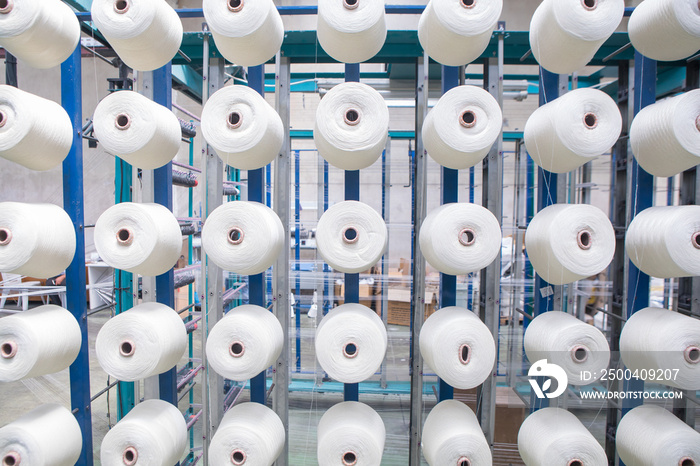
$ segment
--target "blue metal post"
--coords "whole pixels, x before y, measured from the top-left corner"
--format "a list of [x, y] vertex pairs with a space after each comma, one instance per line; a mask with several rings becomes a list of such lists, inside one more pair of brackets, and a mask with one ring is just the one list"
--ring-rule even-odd
[[[329, 167], [328, 163], [325, 159], [323, 162], [324, 166], [323, 173], [324, 178], [323, 182], [324, 182], [324, 196], [323, 213], [328, 209], [328, 200], [329, 172]], [[326, 315], [328, 311], [332, 305], [330, 302], [326, 302], [326, 300], [329, 295], [329, 285], [328, 280], [324, 279], [324, 284], [322, 301], [322, 309], [323, 315]], [[322, 263], [322, 269], [324, 273], [330, 271], [330, 268], [324, 263]]]
[[[349, 200], [360, 201], [360, 174], [359, 170], [345, 172], [345, 200]], [[359, 274], [345, 274], [345, 303], [359, 303]], [[345, 64], [345, 82], [360, 82], [360, 64]], [[358, 401], [359, 397], [359, 384], [344, 384], [344, 401]]]
[[301, 373], [301, 315], [299, 298], [301, 294], [300, 285], [300, 216], [300, 151], [294, 151], [294, 183], [295, 195], [294, 199], [295, 239], [295, 294], [296, 298], [294, 307], [295, 313], [295, 339], [296, 371]]
[[[458, 170], [441, 167], [441, 204], [455, 203], [458, 202]], [[456, 276], [440, 273], [440, 307], [456, 306]], [[442, 94], [459, 85], [459, 67], [442, 66]], [[441, 379], [439, 379], [438, 396], [439, 401], [441, 401], [453, 398], [453, 388]]]
[[[264, 205], [266, 192], [265, 185], [265, 169], [262, 168], [248, 171], [248, 200], [263, 203]], [[266, 307], [265, 284], [265, 273], [249, 276], [249, 300], [250, 304]], [[266, 400], [266, 375], [264, 371], [250, 380], [250, 393], [251, 401], [265, 404]], [[249, 86], [260, 94], [264, 96], [264, 65], [248, 67], [248, 80]]]
[[[634, 111], [635, 115], [645, 107], [656, 102], [656, 77], [657, 63], [635, 51], [634, 80]], [[631, 197], [629, 201], [630, 209], [630, 223], [639, 212], [652, 206], [654, 193], [653, 176], [642, 169], [632, 156], [628, 163], [628, 167], [632, 189]], [[639, 310], [649, 306], [650, 277], [641, 271], [629, 260], [627, 287], [628, 293], [626, 306], [627, 318]], [[623, 387], [625, 392], [644, 390], [644, 382], [640, 379], [624, 380]], [[622, 416], [635, 407], [643, 403], [642, 399], [625, 398], [622, 402]]]
[[71, 408], [77, 411], [75, 415], [82, 433], [82, 450], [76, 466], [91, 466], [93, 462], [90, 380], [89, 345], [87, 322], [84, 220], [84, 208], [82, 136], [82, 91], [81, 68], [81, 47], [78, 46], [71, 56], [61, 64], [61, 99], [62, 105], [70, 117], [73, 128], [73, 141], [71, 149], [63, 164], [63, 194], [64, 208], [71, 218], [76, 232], [76, 250], [74, 258], [66, 271], [66, 288], [67, 308], [74, 315], [81, 329], [82, 342], [78, 356], [70, 367]]
[[[172, 162], [154, 170], [154, 201], [172, 211], [173, 206], [172, 187]], [[171, 63], [153, 72], [153, 98], [155, 102], [170, 109], [172, 105], [172, 74]], [[174, 287], [174, 272], [172, 268], [167, 272], [156, 277], [156, 302], [175, 308]], [[159, 376], [160, 398], [173, 404], [177, 405], [177, 368], [173, 368]]]
[[[548, 206], [557, 203], [557, 174], [538, 168], [537, 173], [538, 178], [537, 189], [537, 210], [538, 212]], [[535, 316], [553, 309], [553, 305], [554, 291], [551, 285], [544, 280], [539, 274], [536, 274], [534, 288], [534, 314]], [[541, 106], [555, 99], [559, 96], [559, 75], [550, 72], [540, 67], [539, 98], [539, 104]], [[531, 411], [535, 411], [542, 408], [549, 406], [549, 399], [539, 399], [531, 392]]]

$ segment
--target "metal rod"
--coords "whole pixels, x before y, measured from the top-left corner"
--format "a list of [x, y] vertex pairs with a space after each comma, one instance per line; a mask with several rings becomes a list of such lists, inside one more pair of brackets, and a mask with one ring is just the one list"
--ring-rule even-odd
[[196, 376], [203, 367], [204, 366], [200, 364], [200, 365], [190, 371], [190, 373], [181, 380], [177, 385], [177, 389], [178, 391], [182, 390], [183, 387]]
[[618, 55], [633, 46], [632, 45], [631, 42], [630, 42], [602, 59], [602, 62], [606, 62], [612, 58]]
[[118, 385], [119, 381], [115, 381], [99, 392], [93, 396], [91, 398], [91, 402], [95, 400], [108, 391], [112, 388]]
[[201, 410], [195, 415], [193, 417], [187, 424], [187, 430], [189, 431], [203, 413], [203, 409], [199, 409]]
[[185, 54], [181, 49], [178, 49], [177, 53], [182, 57], [189, 63], [193, 62], [192, 61], [192, 59]]
[[178, 403], [189, 393], [191, 392], [194, 387], [197, 383], [196, 381], [193, 382], [187, 387], [179, 397], [178, 399]]
[[81, 43], [81, 47], [86, 50], [90, 52], [96, 57], [109, 64], [114, 67], [118, 67], [118, 65], [112, 60], [110, 60], [97, 52], [94, 50]]
[[532, 53], [532, 49], [530, 49], [518, 60], [521, 62], [522, 62], [529, 57]]

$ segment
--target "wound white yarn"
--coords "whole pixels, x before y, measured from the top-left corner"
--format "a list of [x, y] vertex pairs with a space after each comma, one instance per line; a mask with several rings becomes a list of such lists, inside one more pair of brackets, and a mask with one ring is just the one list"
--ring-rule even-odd
[[492, 464], [491, 450], [474, 413], [466, 404], [455, 400], [446, 400], [437, 404], [429, 413], [423, 426], [422, 439], [422, 450], [427, 463], [431, 466], [487, 466]]
[[[658, 380], [667, 385], [688, 390], [700, 390], [700, 321], [670, 310], [659, 308], [645, 308], [636, 312], [628, 319], [623, 328], [620, 339], [620, 353], [625, 366], [631, 370], [636, 371], [648, 381]], [[655, 377], [668, 371], [672, 371], [673, 377]]]
[[429, 212], [421, 226], [419, 239], [421, 251], [429, 264], [444, 273], [454, 275], [462, 275], [477, 271], [487, 266], [495, 260], [501, 250], [501, 228], [495, 216], [487, 209], [479, 205], [467, 203], [453, 203], [443, 205]]
[[275, 412], [266, 406], [258, 403], [247, 402], [236, 405], [229, 409], [223, 417], [219, 426], [212, 439], [209, 451], [211, 465], [220, 465], [271, 466], [283, 451], [285, 437], [285, 427]]
[[240, 66], [255, 66], [260, 65], [273, 58], [280, 49], [284, 36], [284, 29], [282, 20], [273, 1], [269, 0], [248, 1], [244, 0], [203, 0], [204, 17], [211, 30], [217, 48], [224, 57], [230, 62]]
[[671, 413], [660, 406], [648, 405], [642, 405], [631, 410], [621, 419], [617, 427], [616, 436], [616, 447], [619, 457], [628, 466], [655, 466], [659, 465], [680, 466], [690, 466], [700, 464], [700, 434]]
[[[569, 383], [573, 385], [587, 385], [596, 381], [602, 376], [602, 372], [608, 368], [610, 357], [610, 349], [605, 335], [595, 327], [584, 322], [569, 314], [558, 311], [549, 311], [541, 314], [531, 321], [525, 333], [524, 340], [525, 353], [532, 364], [544, 358], [549, 363], [557, 364], [563, 368], [567, 375]], [[585, 371], [590, 372], [590, 380], [584, 380], [581, 374]]]
[[101, 464], [105, 466], [127, 466], [141, 464], [152, 466], [170, 466], [179, 462], [187, 447], [187, 427], [184, 417], [177, 407], [162, 400], [150, 399], [138, 404], [106, 434], [102, 442], [100, 454]]
[[218, 374], [235, 381], [245, 381], [257, 375], [275, 363], [281, 352], [284, 340], [284, 335], [281, 325], [275, 316], [264, 307], [253, 305], [242, 305], [232, 309], [218, 322], [214, 326], [207, 337], [206, 348], [207, 358], [211, 366]]
[[21, 313], [8, 316], [0, 319], [0, 382], [8, 382], [55, 373], [66, 369], [76, 358], [80, 350], [82, 339], [80, 327], [74, 316], [66, 309], [53, 305], [43, 305]]
[[636, 160], [643, 169], [656, 176], [663, 177], [670, 177], [695, 166], [700, 163], [700, 90], [696, 89], [661, 101], [643, 108], [635, 117], [630, 128], [630, 144]]
[[43, 69], [51, 68], [59, 65], [73, 53], [78, 45], [81, 33], [80, 25], [74, 12], [68, 5], [59, 0], [8, 0], [5, 7], [0, 10], [0, 45], [21, 60], [34, 68]]
[[379, 261], [386, 249], [388, 238], [388, 230], [382, 217], [372, 208], [366, 204], [356, 201], [344, 201], [330, 207], [320, 218], [316, 230], [316, 240], [318, 252], [325, 262], [335, 270], [347, 273], [357, 273], [367, 270]]
[[558, 285], [570, 283], [599, 273], [607, 268], [613, 258], [615, 250], [615, 234], [610, 220], [600, 209], [592, 205], [576, 204], [553, 204], [538, 212], [527, 227], [525, 242], [528, 256], [536, 272], [550, 284]]
[[45, 171], [59, 166], [69, 153], [73, 142], [73, 130], [71, 121], [65, 110], [55, 102], [6, 85], [0, 85], [0, 156], [32, 170]]
[[62, 208], [52, 204], [31, 204], [12, 202], [1, 202], [0, 207], [0, 272], [10, 272], [37, 278], [47, 278], [60, 274], [70, 265], [75, 254], [76, 238], [74, 226], [69, 216]]
[[586, 66], [595, 55], [599, 48], [615, 31], [623, 18], [625, 5], [624, 0], [544, 0], [535, 11], [530, 24], [529, 40], [533, 55], [539, 64], [548, 71], [559, 74], [570, 74]]
[[317, 457], [319, 466], [380, 465], [385, 443], [386, 431], [384, 423], [378, 413], [366, 404], [352, 401], [335, 404], [324, 413], [319, 422], [317, 429], [318, 442]]
[[385, 356], [387, 345], [387, 334], [383, 322], [376, 313], [367, 307], [356, 303], [348, 303], [332, 309], [320, 322], [316, 331], [315, 342], [316, 356], [321, 367], [334, 379], [343, 383], [357, 383], [365, 380], [372, 376], [379, 368]]
[[441, 309], [429, 316], [422, 326], [420, 334], [420, 351], [426, 365], [432, 369], [442, 379], [455, 388], [464, 389], [471, 389], [483, 383], [491, 374], [494, 367], [496, 352], [494, 339], [488, 327], [469, 309], [454, 306]]
[[682, 60], [696, 53], [700, 47], [700, 6], [696, 0], [645, 0], [635, 7], [628, 24], [629, 37], [634, 48], [644, 55], [655, 60], [664, 61]]
[[385, 17], [385, 2], [381, 0], [320, 0], [318, 4], [318, 19], [317, 30], [318, 40], [324, 51], [334, 59], [343, 63], [358, 63], [366, 61], [375, 56], [383, 46], [387, 35], [387, 29]]
[[369, 167], [379, 158], [386, 145], [389, 125], [389, 113], [387, 105], [379, 92], [364, 83], [346, 82], [335, 86], [321, 99], [316, 112], [314, 132], [314, 141], [321, 156], [332, 165], [343, 170], [357, 170]]
[[156, 276], [164, 273], [174, 266], [180, 256], [182, 245], [182, 236], [178, 221], [170, 210], [160, 204], [124, 202], [110, 207], [97, 220], [94, 233], [95, 246], [101, 258], [112, 267], [147, 276]]
[[418, 36], [421, 45], [431, 58], [443, 65], [452, 66], [460, 66], [468, 64], [480, 57], [487, 47], [494, 29], [501, 14], [503, 4], [502, 0], [462, 0], [458, 1], [448, 0], [431, 0], [421, 15], [418, 26]]
[[182, 357], [187, 347], [187, 331], [181, 318], [172, 308], [159, 303], [152, 302], [141, 304], [110, 319], [99, 331], [95, 345], [97, 358], [104, 371], [121, 381], [135, 381], [162, 373], [174, 367]]
[[177, 53], [183, 38], [183, 26], [175, 10], [164, 0], [93, 0], [91, 10], [93, 22], [127, 66], [140, 71], [151, 71], [166, 65]]
[[469, 168], [480, 162], [488, 153], [500, 134], [503, 122], [503, 115], [496, 99], [489, 92], [475, 86], [463, 85], [452, 89], [445, 93], [428, 114], [422, 128], [423, 142], [429, 156], [441, 165], [453, 169]]
[[225, 87], [219, 90], [208, 99], [202, 111], [202, 133], [207, 141], [215, 150], [218, 156], [227, 164], [238, 169], [251, 170], [264, 167], [278, 156], [283, 144], [284, 131], [281, 119], [272, 106], [259, 94], [247, 86], [234, 85]]
[[695, 276], [700, 275], [700, 206], [662, 206], [648, 208], [636, 215], [626, 231], [625, 245], [627, 253], [631, 261], [643, 272], [655, 277], [664, 278]]
[[552, 407], [547, 407], [531, 413], [522, 424], [518, 433], [518, 451], [526, 466], [564, 465], [573, 466], [605, 466], [609, 463], [605, 452], [599, 443], [575, 415], [564, 409]]
[[527, 150], [534, 163], [546, 170], [556, 173], [565, 173], [573, 170], [610, 150], [620, 136], [622, 125], [622, 118], [617, 104], [606, 94], [600, 90], [584, 88], [574, 90], [536, 109], [527, 120], [524, 131], [524, 139]]
[[251, 275], [260, 273], [268, 269], [276, 260], [284, 244], [284, 228], [278, 216], [273, 210], [261, 203], [245, 201], [232, 201], [224, 204], [216, 208], [207, 218], [202, 230], [202, 246], [208, 257], [222, 269], [242, 275]]
[[78, 461], [82, 448], [82, 434], [77, 420], [73, 414], [66, 408], [57, 404], [44, 404], [22, 416], [16, 420], [0, 429], [0, 461], [5, 465], [74, 466]]
[[176, 116], [168, 109], [133, 91], [119, 91], [109, 95], [100, 102], [95, 110], [93, 121], [95, 135], [106, 151], [117, 156], [137, 168], [148, 169], [160, 168], [172, 160], [178, 153], [181, 141], [181, 126]]

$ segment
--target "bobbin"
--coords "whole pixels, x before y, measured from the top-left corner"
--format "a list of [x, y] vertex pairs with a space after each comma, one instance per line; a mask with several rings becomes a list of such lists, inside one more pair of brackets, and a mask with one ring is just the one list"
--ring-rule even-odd
[[21, 463], [21, 457], [19, 453], [15, 451], [9, 451], [4, 457], [2, 462], [2, 466], [19, 466]]
[[4, 246], [9, 244], [11, 242], [12, 238], [12, 232], [10, 229], [6, 228], [0, 228], [0, 246]]
[[18, 347], [17, 342], [10, 340], [3, 342], [0, 346], [0, 356], [5, 359], [10, 359], [14, 357], [17, 353]]
[[122, 458], [123, 463], [127, 466], [132, 466], [136, 464], [138, 460], [138, 451], [134, 446], [130, 446], [125, 449], [123, 453]]

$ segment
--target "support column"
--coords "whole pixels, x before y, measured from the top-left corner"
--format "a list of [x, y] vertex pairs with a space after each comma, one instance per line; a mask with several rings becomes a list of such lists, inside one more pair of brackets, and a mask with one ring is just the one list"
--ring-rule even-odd
[[[265, 204], [266, 197], [265, 168], [248, 171], [248, 200], [258, 202]], [[266, 297], [265, 276], [266, 272], [249, 276], [249, 300], [250, 304], [266, 307]], [[266, 375], [264, 371], [250, 380], [250, 391], [251, 401], [265, 404], [266, 400]], [[264, 97], [264, 65], [257, 66], [248, 68], [248, 82], [250, 87]]]
[[413, 259], [412, 272], [411, 324], [410, 375], [411, 379], [410, 402], [410, 409], [409, 466], [421, 466], [421, 441], [423, 417], [423, 361], [420, 353], [419, 340], [420, 331], [425, 317], [425, 273], [426, 261], [420, 249], [418, 231], [426, 215], [427, 181], [427, 153], [424, 149], [421, 133], [422, 126], [428, 110], [429, 59], [426, 53], [423, 58], [418, 58], [417, 69], [415, 127], [416, 148], [413, 166], [414, 193], [412, 241]]
[[87, 322], [84, 222], [83, 157], [82, 124], [82, 91], [81, 68], [81, 49], [79, 45], [71, 56], [61, 64], [61, 103], [71, 119], [73, 130], [73, 141], [71, 149], [63, 164], [63, 204], [74, 225], [76, 236], [76, 250], [74, 258], [66, 271], [66, 306], [76, 319], [81, 329], [82, 342], [78, 355], [70, 367], [70, 383], [71, 405], [82, 432], [82, 450], [76, 466], [91, 466], [93, 462], [90, 380], [89, 345]]
[[[360, 170], [350, 171], [345, 171], [345, 200], [349, 200], [360, 201]], [[345, 273], [345, 303], [359, 303], [359, 273], [351, 274]], [[345, 64], [345, 82], [360, 82], [360, 64]], [[359, 397], [359, 384], [344, 384], [344, 401], [358, 401]]]
[[274, 177], [273, 206], [282, 223], [284, 231], [284, 245], [273, 269], [273, 289], [274, 313], [283, 329], [284, 339], [281, 353], [276, 363], [273, 378], [275, 389], [272, 394], [272, 408], [281, 419], [285, 429], [285, 441], [283, 451], [275, 462], [276, 466], [288, 466], [289, 457], [289, 394], [288, 389], [290, 382], [290, 349], [289, 345], [290, 309], [289, 297], [290, 293], [290, 274], [289, 270], [290, 250], [290, 206], [289, 197], [291, 180], [290, 167], [290, 157], [291, 145], [289, 133], [290, 121], [290, 87], [291, 79], [289, 58], [281, 58], [278, 52], [276, 59], [276, 109], [282, 120], [285, 134], [283, 147], [274, 165]]

